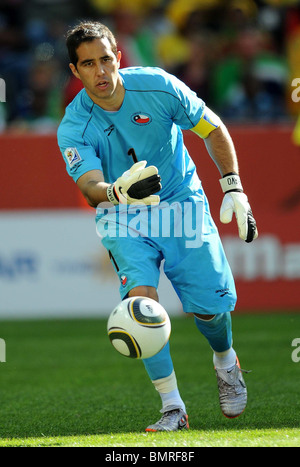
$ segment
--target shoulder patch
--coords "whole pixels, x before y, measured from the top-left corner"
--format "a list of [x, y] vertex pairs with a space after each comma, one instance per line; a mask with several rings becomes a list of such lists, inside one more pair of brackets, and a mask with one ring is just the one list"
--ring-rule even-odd
[[68, 148], [64, 151], [64, 155], [65, 155], [67, 160], [70, 167], [72, 167], [82, 160], [81, 157], [76, 148]]

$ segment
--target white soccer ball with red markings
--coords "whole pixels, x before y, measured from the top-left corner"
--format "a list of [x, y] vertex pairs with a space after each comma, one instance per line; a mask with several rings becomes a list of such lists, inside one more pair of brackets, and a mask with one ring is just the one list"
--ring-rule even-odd
[[146, 297], [137, 296], [126, 299], [119, 303], [111, 313], [108, 320], [107, 327], [108, 336], [112, 344], [117, 351], [124, 356], [136, 359], [142, 359], [149, 358], [157, 354], [167, 343], [169, 339], [171, 331], [171, 325], [169, 317], [163, 306], [154, 300]]

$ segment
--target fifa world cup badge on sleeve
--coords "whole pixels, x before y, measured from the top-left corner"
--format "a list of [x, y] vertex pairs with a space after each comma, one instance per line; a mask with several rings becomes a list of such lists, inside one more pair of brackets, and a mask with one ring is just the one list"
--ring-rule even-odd
[[76, 148], [67, 148], [64, 153], [70, 167], [71, 168], [75, 165], [82, 160], [81, 157]]

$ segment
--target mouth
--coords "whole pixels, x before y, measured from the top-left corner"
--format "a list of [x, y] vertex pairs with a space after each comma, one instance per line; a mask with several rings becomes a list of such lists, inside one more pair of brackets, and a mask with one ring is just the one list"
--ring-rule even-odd
[[107, 89], [107, 88], [109, 85], [108, 81], [101, 81], [97, 83], [96, 86], [98, 89], [103, 90]]

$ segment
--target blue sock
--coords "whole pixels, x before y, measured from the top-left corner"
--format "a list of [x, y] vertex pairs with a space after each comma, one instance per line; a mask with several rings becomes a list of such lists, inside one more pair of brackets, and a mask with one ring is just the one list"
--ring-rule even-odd
[[197, 327], [201, 333], [205, 336], [209, 343], [212, 349], [217, 352], [223, 352], [231, 348], [232, 344], [232, 331], [231, 312], [226, 312], [222, 314], [217, 314], [213, 319], [209, 320], [204, 320], [200, 319], [195, 316], [195, 322]]
[[152, 381], [159, 379], [164, 378], [168, 376], [172, 373], [173, 369], [173, 363], [170, 354], [170, 347], [168, 342], [165, 346], [159, 353], [152, 357], [143, 360], [146, 369], [149, 376]]

